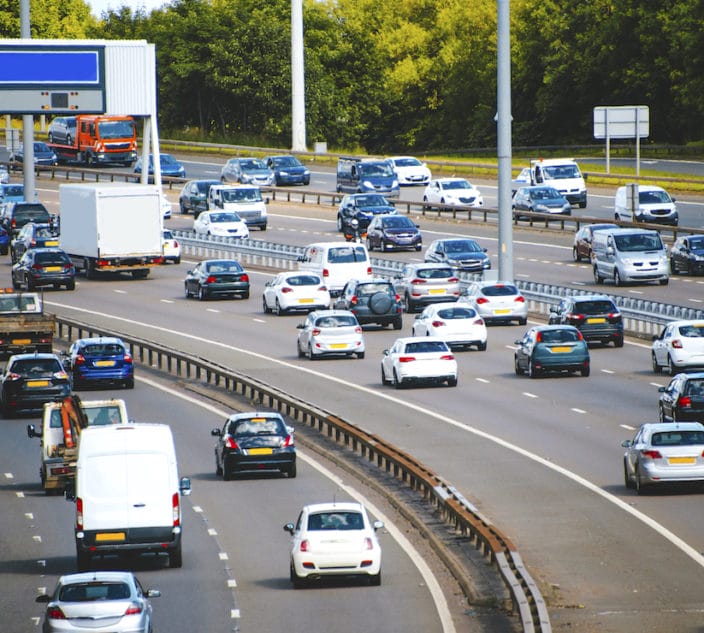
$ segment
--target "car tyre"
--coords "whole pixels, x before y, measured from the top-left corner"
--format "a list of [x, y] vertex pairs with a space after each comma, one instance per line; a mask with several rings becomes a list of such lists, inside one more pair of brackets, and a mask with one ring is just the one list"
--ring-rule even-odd
[[75, 290], [75, 281], [73, 280], [66, 284], [66, 289], [70, 291]]
[[374, 251], [373, 250], [373, 246], [371, 241], [367, 236], [366, 243], [366, 247], [368, 252]]
[[393, 372], [393, 380], [392, 378], [393, 385], [395, 389], [400, 389], [403, 387], [402, 380], [399, 380], [399, 379], [395, 370]]
[[486, 351], [487, 347], [487, 342], [485, 341], [483, 342], [478, 344], [477, 347], [478, 351]]
[[216, 477], [222, 477], [223, 473], [223, 472], [216, 455], [215, 462], [215, 471]]
[[263, 295], [262, 300], [262, 310], [264, 314], [267, 314], [271, 312], [271, 310], [268, 306], [265, 298]]
[[448, 388], [449, 387], [456, 387], [458, 383], [458, 379], [455, 375], [455, 377], [449, 378], [447, 381]]
[[614, 346], [617, 348], [622, 348], [624, 345], [624, 336], [622, 335], [618, 335], [614, 340]]
[[517, 357], [514, 357], [514, 366], [515, 374], [518, 376], [523, 375], [523, 371], [520, 367]]
[[372, 586], [380, 586], [381, 584], [381, 571], [379, 571], [379, 573], [372, 575], [369, 576], [369, 585]]
[[619, 287], [623, 285], [623, 282], [621, 278], [620, 274], [618, 270], [614, 270], [614, 276], [613, 281], [615, 286]]
[[576, 262], [580, 262], [582, 258], [581, 258], [576, 247], [573, 247], [573, 260]]
[[625, 458], [624, 461], [624, 484], [627, 489], [633, 489], [635, 486], [634, 482], [631, 479], [628, 474], [628, 470], [627, 468]]
[[317, 359], [312, 349], [312, 345], [309, 343], [306, 353], [307, 358], [312, 361]]
[[540, 375], [540, 370], [535, 367], [534, 359], [530, 359], [528, 366], [528, 376], [533, 379], [538, 378]]
[[297, 354], [298, 358], [302, 358], [306, 356], [305, 355], [298, 342], [297, 343]]
[[604, 280], [599, 274], [596, 266], [593, 267], [593, 272], [594, 280], [597, 285], [599, 285], [603, 284]]
[[297, 474], [297, 466], [295, 462], [289, 466], [286, 471], [286, 474], [288, 478], [296, 478]]
[[588, 362], [586, 365], [581, 368], [580, 373], [582, 377], [589, 377], [590, 373], [590, 366]]
[[383, 367], [383, 363], [381, 366], [380, 376], [381, 374], [381, 382], [382, 386], [384, 386], [388, 384], [389, 382], [386, 377], [385, 374]]
[[663, 286], [669, 284], [669, 278], [664, 278], [666, 279], [661, 279], [659, 280], [659, 284]]
[[662, 423], [667, 422], [662, 405], [660, 405], [658, 409], [658, 421]]
[[357, 352], [356, 355], [357, 359], [364, 359], [365, 355], [365, 352]]
[[401, 330], [403, 325], [402, 318], [403, 317], [399, 316], [392, 321], [392, 325], [394, 330]]
[[636, 493], [640, 496], [647, 494], [648, 486], [644, 484], [641, 480], [640, 476], [639, 469], [636, 469], [635, 474], [635, 487]]
[[300, 589], [305, 587], [306, 582], [305, 578], [298, 576], [295, 570], [293, 563], [290, 563], [290, 579], [295, 589]]
[[668, 375], [673, 376], [677, 373], [677, 370], [673, 363], [672, 359], [670, 355], [668, 355], [667, 362]]
[[207, 300], [207, 294], [204, 288], [203, 287], [199, 287], [198, 294], [198, 300], [203, 301]]
[[392, 300], [386, 292], [375, 292], [369, 299], [369, 307], [372, 313], [376, 315], [381, 315], [388, 314], [392, 306]]
[[279, 316], [283, 316], [286, 312], [286, 310], [282, 308], [281, 308], [279, 300], [278, 301], [278, 297], [275, 302], [275, 305], [274, 310], [275, 314]]
[[670, 257], [670, 270], [671, 274], [676, 275], [680, 274], [680, 272], [677, 267], [674, 259]]
[[518, 324], [522, 326], [527, 324], [527, 318], [525, 317], [520, 319], [519, 318]]
[[661, 374], [663, 370], [663, 368], [657, 361], [657, 360], [656, 356], [654, 352], [651, 352], [651, 359], [653, 372], [657, 374]]
[[414, 301], [410, 297], [407, 292], [404, 296], [404, 311], [410, 314], [416, 312], [416, 305]]

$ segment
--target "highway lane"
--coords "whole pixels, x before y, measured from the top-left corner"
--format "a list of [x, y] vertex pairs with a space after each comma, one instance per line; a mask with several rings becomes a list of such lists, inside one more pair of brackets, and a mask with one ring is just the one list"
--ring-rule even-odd
[[[422, 578], [411, 556], [418, 559], [421, 555], [396, 543], [398, 532], [393, 514], [386, 515], [364, 497], [360, 498], [388, 524], [380, 535], [384, 552], [383, 584], [378, 588], [352, 583], [327, 583], [324, 588], [293, 591], [288, 578], [288, 535], [281, 529], [284, 523], [295, 519], [301, 506], [312, 501], [358, 497], [360, 493], [334, 469], [302, 450], [296, 480], [265, 475], [226, 482], [215, 476], [210, 428], [219, 427], [231, 409], [210, 404], [184, 386], [178, 387], [141, 374], [134, 391], [82, 391], [83, 398], [115, 396], [125, 397], [130, 415], [135, 420], [169, 422], [174, 432], [181, 474], [192, 478], [194, 493], [184, 500], [184, 567], [179, 570], [168, 570], [165, 560], [143, 557], [133, 565], [143, 584], [161, 589], [163, 596], [154, 600], [155, 630], [192, 631], [290, 630], [294, 631], [333, 630], [353, 633], [360, 630], [438, 632], [468, 631], [468, 621], [456, 604], [452, 605], [459, 627], [455, 629], [449, 615], [439, 616], [430, 593], [428, 578]], [[51, 591], [58, 575], [76, 570], [72, 533], [74, 505], [59, 497], [46, 497], [41, 490], [37, 472], [38, 440], [26, 438], [25, 427], [31, 418], [4, 419], [0, 434], [0, 460], [3, 465], [3, 484], [0, 494], [1, 561], [3, 630], [11, 633], [36, 629], [43, 609], [32, 601], [42, 587]], [[114, 568], [117, 561], [106, 559], [98, 568]], [[482, 630], [480, 621], [472, 631]], [[331, 600], [340, 607], [330, 609]]]
[[[76, 294], [52, 293], [47, 298], [58, 313], [86, 318], [207, 356], [327, 408], [400, 445], [453, 482], [511, 537], [552, 594], [553, 617], [577, 630], [636, 631], [647, 621], [654, 630], [693, 630], [702, 562], [665, 530], [669, 529], [696, 552], [704, 547], [700, 533], [701, 507], [697, 490], [679, 490], [676, 494], [637, 498], [622, 486], [620, 441], [631, 436], [634, 426], [655, 416], [656, 386], [667, 379], [650, 374], [647, 347], [632, 341], [623, 350], [593, 349], [593, 372], [591, 378], [551, 378], [535, 381], [513, 375], [512, 346], [522, 327], [491, 327], [488, 352], [460, 353], [460, 384], [457, 389], [433, 388], [397, 392], [378, 383], [380, 352], [398, 335], [390, 330], [367, 332], [368, 354], [364, 360], [330, 360], [313, 363], [295, 358], [295, 326], [300, 316], [274, 317], [261, 315], [259, 294], [266, 275], [252, 272], [255, 285], [250, 301], [189, 302], [180, 296], [184, 264], [162, 268], [148, 281], [81, 282]], [[659, 533], [643, 522], [656, 521], [663, 526]], [[653, 569], [658, 570], [657, 583], [651, 582]], [[645, 514], [634, 518], [632, 508]], [[411, 328], [407, 318], [404, 333]]]

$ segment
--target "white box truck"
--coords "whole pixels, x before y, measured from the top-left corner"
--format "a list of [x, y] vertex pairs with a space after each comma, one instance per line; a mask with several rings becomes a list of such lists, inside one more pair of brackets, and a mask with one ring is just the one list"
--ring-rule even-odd
[[127, 554], [162, 553], [168, 554], [171, 568], [182, 567], [182, 511], [181, 496], [191, 494], [191, 484], [188, 478], [179, 479], [175, 449], [171, 428], [165, 424], [131, 423], [101, 426], [89, 426], [83, 430], [79, 446], [74, 489], [67, 488], [66, 497], [76, 503], [75, 537], [78, 571], [85, 571], [90, 567], [94, 556]]
[[157, 186], [134, 184], [64, 184], [59, 187], [60, 209], [60, 246], [70, 257], [78, 271], [83, 271], [87, 278], [93, 278], [98, 272], [130, 272], [134, 278], [147, 278], [152, 267], [160, 264], [162, 260], [162, 237], [163, 223], [161, 203], [161, 192]]

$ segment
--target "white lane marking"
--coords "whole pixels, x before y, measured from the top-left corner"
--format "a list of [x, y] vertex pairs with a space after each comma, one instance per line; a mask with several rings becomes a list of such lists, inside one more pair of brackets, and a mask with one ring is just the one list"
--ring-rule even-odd
[[14, 477], [13, 473], [5, 472], [4, 475], [6, 479], [13, 479]]
[[171, 304], [176, 303], [173, 300], [165, 299], [160, 299], [160, 302], [168, 304]]
[[118, 294], [127, 294], [127, 291], [119, 289], [115, 289], [112, 291]]
[[584, 410], [577, 408], [571, 408], [571, 411], [582, 414], [586, 414], [587, 412]]
[[488, 380], [483, 378], [477, 377], [475, 380], [482, 383], [488, 384], [491, 382]]
[[220, 560], [229, 560], [228, 554], [225, 552], [220, 552], [218, 555]]
[[527, 397], [536, 399], [540, 397], [539, 396], [535, 394], [533, 394], [529, 392], [524, 392], [521, 394]]
[[235, 588], [237, 587], [237, 583], [235, 579], [228, 579], [227, 584], [228, 588]]
[[207, 308], [206, 311], [214, 313], [220, 313], [220, 310], [218, 309], [211, 308]]
[[627, 430], [634, 431], [636, 430], [636, 427], [626, 424], [619, 424], [619, 426]]
[[364, 386], [351, 383], [347, 380], [324, 374], [309, 368], [278, 359], [262, 354], [193, 335], [150, 324], [137, 322], [133, 320], [95, 311], [53, 302], [46, 302], [47, 304], [82, 313], [86, 313], [140, 326], [225, 349], [242, 353], [300, 372], [306, 372], [319, 378], [333, 381], [349, 389], [354, 389], [374, 397], [382, 398], [399, 406], [405, 407], [485, 439], [534, 461], [564, 476], [605, 499], [651, 528], [688, 556], [697, 564], [704, 568], [704, 556], [658, 522], [585, 478], [497, 436], [415, 404], [404, 401], [399, 398]]
[[[386, 515], [382, 512], [367, 498], [324, 467], [316, 462], [304, 452], [297, 448], [297, 459], [301, 459], [331, 481], [338, 487], [369, 509], [371, 513], [385, 523], [385, 528], [404, 551], [419, 571], [427, 587], [436, 606], [443, 628], [443, 633], [455, 633], [455, 628], [445, 596], [436, 577], [421, 555], [411, 543]], [[227, 417], [229, 413], [207, 403], [202, 402], [193, 398], [188, 395], [165, 386], [155, 381], [138, 376], [137, 380], [169, 394], [201, 407], [222, 417]], [[222, 551], [219, 555], [221, 560], [227, 560], [227, 554]], [[232, 613], [236, 612], [239, 619], [239, 610], [233, 610]], [[234, 580], [228, 580], [228, 587], [230, 582], [237, 584]]]
[[607, 369], [601, 369], [600, 371], [607, 374], [615, 374], [615, 371]]

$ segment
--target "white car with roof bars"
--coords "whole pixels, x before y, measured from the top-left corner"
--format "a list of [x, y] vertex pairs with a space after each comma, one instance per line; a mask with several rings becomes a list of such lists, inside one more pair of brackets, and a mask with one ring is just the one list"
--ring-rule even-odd
[[298, 325], [299, 332], [297, 342], [297, 352], [299, 357], [307, 356], [311, 360], [326, 356], [332, 356], [343, 355], [349, 357], [354, 355], [359, 359], [363, 359], [365, 355], [365, 343], [362, 328], [352, 312], [345, 310], [320, 310], [311, 312], [303, 323]]
[[469, 303], [474, 306], [479, 314], [487, 324], [496, 323], [509, 323], [516, 320], [520, 326], [527, 324], [528, 310], [527, 303], [521, 292], [513, 282], [503, 281], [480, 281], [478, 282], [470, 282], [460, 297], [460, 301]]
[[194, 220], [193, 228], [197, 236], [201, 235], [240, 238], [244, 239], [249, 238], [249, 230], [245, 222], [241, 219], [237, 213], [224, 211], [207, 211], [201, 213]]
[[279, 315], [292, 311], [311, 311], [329, 308], [331, 300], [330, 294], [321, 277], [317, 273], [294, 272], [285, 272], [277, 275], [265, 284], [262, 300], [264, 313], [273, 313]]
[[431, 336], [436, 336], [443, 339], [452, 350], [462, 348], [476, 347], [480, 351], [485, 351], [487, 347], [487, 330], [485, 322], [478, 314], [474, 307], [456, 302], [434, 304], [426, 307], [421, 314], [417, 315], [413, 324], [412, 331], [414, 337]]
[[398, 389], [410, 384], [427, 383], [446, 383], [451, 387], [456, 387], [458, 380], [458, 371], [457, 362], [447, 343], [442, 338], [425, 336], [423, 337], [405, 337], [397, 339], [391, 348], [384, 351], [381, 364], [381, 378], [382, 384], [391, 384]]
[[477, 207], [482, 207], [484, 203], [482, 195], [476, 187], [467, 180], [463, 178], [439, 178], [431, 181], [425, 189], [423, 197], [423, 202], [427, 205], [464, 206]]
[[655, 373], [660, 373], [666, 367], [671, 375], [684, 371], [704, 370], [704, 320], [682, 320], [668, 323], [658, 335], [654, 336], [651, 351], [652, 366]]
[[395, 156], [388, 159], [392, 166], [398, 178], [399, 185], [427, 185], [431, 178], [431, 174], [430, 170], [425, 163], [421, 162], [418, 158], [410, 156]]
[[325, 577], [360, 577], [368, 580], [370, 585], [379, 586], [381, 582], [381, 547], [375, 532], [385, 526], [381, 521], [371, 521], [363, 505], [353, 502], [314, 503], [303, 507], [295, 523], [287, 523], [282, 528], [291, 535], [290, 570], [290, 579], [296, 589], [312, 581], [317, 581]]

